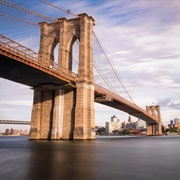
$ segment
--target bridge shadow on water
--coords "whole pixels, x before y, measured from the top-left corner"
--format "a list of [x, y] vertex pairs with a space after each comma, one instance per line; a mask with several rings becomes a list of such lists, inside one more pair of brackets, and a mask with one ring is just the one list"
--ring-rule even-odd
[[120, 137], [121, 136], [113, 137], [97, 137], [97, 140], [87, 141], [89, 140], [79, 141], [48, 141], [44, 140], [38, 141], [30, 141], [25, 137], [6, 137], [0, 136], [0, 179], [16, 179], [20, 180], [31, 179], [44, 179], [50, 180], [57, 179], [72, 179], [82, 180], [86, 179], [90, 180], [99, 179], [115, 179], [130, 180], [135, 179], [139, 180], [143, 179], [150, 180], [167, 180], [165, 179], [179, 180], [180, 170], [179, 172], [180, 160], [179, 152], [180, 146], [180, 136], [170, 136], [148, 137], [132, 137], [128, 136]]

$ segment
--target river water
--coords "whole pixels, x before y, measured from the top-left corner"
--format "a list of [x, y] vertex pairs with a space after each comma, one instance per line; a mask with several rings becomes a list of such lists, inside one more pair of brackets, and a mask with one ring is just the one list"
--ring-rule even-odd
[[136, 137], [127, 136], [121, 137], [99, 137], [95, 140], [89, 141], [86, 140], [82, 141], [29, 141], [27, 137], [8, 137], [0, 136], [0, 180], [29, 180], [34, 179], [39, 180], [52, 180], [56, 179], [63, 180], [106, 180], [152, 180], [180, 180], [180, 136]]

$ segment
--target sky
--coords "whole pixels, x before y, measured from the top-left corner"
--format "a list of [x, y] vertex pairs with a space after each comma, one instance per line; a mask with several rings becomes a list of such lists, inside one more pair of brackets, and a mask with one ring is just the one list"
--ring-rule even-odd
[[[65, 0], [46, 0], [56, 6], [70, 11], [75, 14], [86, 13], [95, 19], [94, 31], [109, 60], [114, 68], [119, 78], [135, 103], [144, 110], [146, 105], [160, 105], [161, 111], [161, 117], [163, 124], [167, 125], [171, 119], [180, 118], [180, 96], [179, 92], [180, 86], [180, 30], [180, 0], [174, 0], [106, 0], [73, 0], [69, 1]], [[30, 87], [19, 84], [0, 78], [0, 119], [30, 120], [32, 107], [33, 91]], [[39, 27], [20, 22], [1, 16], [0, 21], [0, 33], [18, 41], [25, 45], [32, 43], [31, 48], [34, 50], [38, 48], [39, 40]], [[130, 100], [119, 83], [97, 43], [94, 38], [93, 43], [94, 61], [105, 75], [119, 94], [126, 99]], [[19, 5], [54, 18], [66, 17], [68, 19], [74, 17], [59, 10], [51, 7], [37, 0], [36, 1], [10, 0]], [[129, 114], [104, 106], [95, 103], [95, 124], [105, 126], [105, 122], [110, 121], [111, 116], [115, 115], [119, 118], [121, 122], [127, 121]], [[0, 4], [1, 12], [19, 18], [38, 23], [43, 20], [36, 17]], [[94, 72], [96, 83], [106, 87], [102, 80], [96, 72]], [[13, 128], [22, 129], [26, 129], [30, 126], [16, 126]], [[0, 131], [4, 130], [9, 125], [0, 125]], [[134, 117], [132, 117], [134, 121], [138, 120]]]

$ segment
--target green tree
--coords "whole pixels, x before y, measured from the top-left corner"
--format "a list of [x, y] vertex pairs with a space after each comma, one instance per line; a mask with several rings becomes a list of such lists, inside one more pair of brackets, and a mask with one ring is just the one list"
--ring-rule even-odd
[[170, 127], [169, 130], [170, 133], [173, 132], [177, 133], [178, 131], [178, 129], [176, 128]]
[[126, 135], [124, 134], [130, 134], [129, 130], [127, 129], [123, 129], [122, 132], [122, 134]]

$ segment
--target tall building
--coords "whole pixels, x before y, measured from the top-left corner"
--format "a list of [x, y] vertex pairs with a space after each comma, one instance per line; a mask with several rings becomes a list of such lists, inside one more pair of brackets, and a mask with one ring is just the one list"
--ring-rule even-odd
[[174, 128], [178, 128], [179, 130], [180, 126], [180, 119], [175, 118], [174, 123]]
[[131, 116], [129, 116], [128, 119], [128, 121], [125, 126], [126, 129], [131, 130], [136, 128], [135, 121], [134, 123]]
[[9, 129], [6, 129], [4, 135], [9, 135], [9, 131], [10, 133]]
[[137, 119], [139, 120], [135, 122], [137, 130], [138, 129], [145, 129], [146, 127], [146, 122], [140, 119]]
[[106, 127], [106, 134], [109, 135], [109, 134], [113, 134], [113, 131], [120, 131], [122, 128], [122, 124], [119, 120], [114, 114], [111, 118], [111, 122], [106, 122], [105, 129]]
[[132, 123], [133, 121], [131, 116], [129, 116], [128, 121], [128, 123]]
[[177, 118], [174, 119], [174, 124], [178, 124], [179, 119]]

